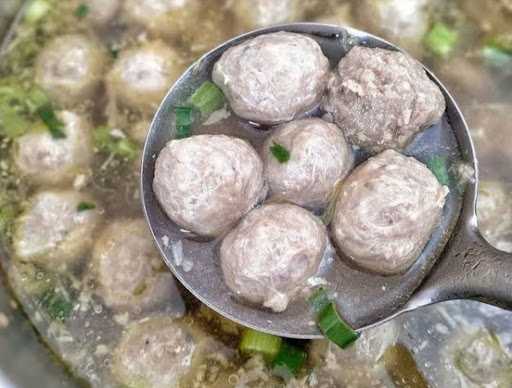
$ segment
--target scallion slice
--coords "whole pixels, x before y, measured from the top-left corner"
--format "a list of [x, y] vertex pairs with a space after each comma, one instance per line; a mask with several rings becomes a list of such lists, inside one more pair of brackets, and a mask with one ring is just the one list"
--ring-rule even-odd
[[272, 146], [270, 146], [270, 150], [272, 154], [281, 164], [284, 163], [288, 162], [290, 158], [290, 151], [280, 144], [275, 142], [274, 141]]
[[193, 115], [192, 108], [188, 107], [175, 107], [176, 125], [176, 138], [180, 139], [188, 137], [191, 135], [191, 131], [193, 120]]
[[82, 19], [88, 15], [90, 10], [88, 5], [84, 3], [80, 3], [76, 8], [74, 12], [74, 14], [77, 18]]
[[447, 166], [447, 158], [443, 156], [433, 155], [427, 162], [427, 166], [436, 177], [441, 185], [448, 186], [450, 182], [450, 177]]
[[307, 358], [307, 353], [302, 349], [283, 341], [281, 346], [279, 352], [272, 363], [273, 370], [273, 374], [287, 380], [297, 375], [297, 374], [303, 366]]
[[436, 22], [432, 28], [425, 37], [425, 43], [429, 50], [434, 54], [441, 57], [445, 58], [449, 56], [454, 50], [457, 44], [459, 37], [457, 31], [451, 28], [445, 24], [440, 22]]
[[80, 202], [77, 206], [77, 211], [80, 212], [86, 211], [88, 210], [92, 210], [96, 208], [96, 206], [94, 203], [88, 202]]
[[37, 112], [39, 116], [48, 129], [53, 138], [58, 139], [66, 138], [66, 135], [64, 131], [64, 125], [57, 117], [53, 109], [50, 104], [46, 104], [38, 108]]
[[224, 95], [220, 88], [211, 81], [205, 81], [192, 95], [189, 99], [189, 103], [195, 108], [200, 111], [202, 116], [205, 117], [217, 110], [221, 108], [224, 104]]
[[342, 348], [346, 348], [358, 339], [359, 333], [350, 327], [338, 314], [335, 303], [330, 300], [325, 289], [319, 288], [312, 296], [309, 301], [317, 319], [317, 325], [325, 336], [328, 339]]
[[260, 332], [250, 329], [245, 329], [243, 333], [239, 348], [241, 353], [246, 355], [261, 354], [267, 362], [272, 362], [278, 354], [281, 346], [282, 340], [280, 337]]

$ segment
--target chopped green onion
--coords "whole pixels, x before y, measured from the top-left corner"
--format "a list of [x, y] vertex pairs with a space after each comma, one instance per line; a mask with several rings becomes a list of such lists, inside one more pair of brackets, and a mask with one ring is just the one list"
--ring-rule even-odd
[[112, 47], [109, 49], [110, 55], [111, 53], [112, 58], [117, 59], [119, 55], [120, 49]]
[[241, 353], [245, 355], [261, 354], [267, 362], [272, 362], [278, 354], [281, 346], [282, 340], [280, 337], [260, 332], [250, 329], [245, 329], [242, 335], [242, 338], [239, 347]]
[[68, 295], [61, 291], [60, 292], [56, 289], [51, 289], [44, 293], [41, 299], [41, 305], [46, 311], [50, 317], [55, 320], [64, 321], [70, 316], [73, 309], [73, 304], [70, 299]]
[[88, 15], [90, 10], [88, 5], [84, 3], [81, 3], [81, 4], [77, 6], [74, 12], [74, 14], [77, 18], [82, 19]]
[[458, 32], [455, 30], [440, 22], [436, 22], [426, 36], [425, 39], [425, 43], [428, 49], [434, 54], [444, 58], [448, 57], [452, 53], [455, 48], [459, 38]]
[[103, 152], [109, 153], [128, 160], [134, 160], [138, 155], [139, 150], [137, 144], [128, 138], [126, 137], [118, 137], [112, 135], [112, 128], [101, 126], [95, 129], [94, 134], [94, 140], [97, 149]]
[[192, 106], [200, 111], [203, 117], [207, 116], [213, 112], [221, 108], [224, 104], [224, 95], [220, 88], [211, 81], [205, 81], [192, 95], [189, 99], [189, 102]]
[[273, 155], [279, 162], [280, 163], [286, 163], [290, 158], [290, 151], [280, 144], [279, 144], [275, 142], [274, 141], [272, 146], [270, 146], [270, 150]]
[[8, 138], [15, 138], [20, 136], [24, 134], [30, 126], [30, 122], [27, 120], [13, 108], [8, 106], [0, 106], [0, 134]]
[[50, 104], [45, 104], [38, 109], [37, 112], [39, 116], [48, 129], [53, 138], [58, 139], [66, 138], [66, 135], [64, 131], [64, 125], [57, 117], [53, 109]]
[[297, 374], [304, 365], [307, 358], [307, 353], [302, 349], [283, 341], [281, 346], [279, 352], [272, 363], [273, 370], [273, 374], [287, 380], [297, 375]]
[[88, 210], [92, 210], [96, 208], [96, 206], [94, 203], [88, 202], [80, 202], [77, 207], [77, 211], [80, 212], [86, 211]]
[[427, 166], [436, 177], [441, 185], [448, 186], [450, 182], [450, 178], [449, 173], [447, 167], [447, 158], [443, 156], [433, 155], [427, 162]]
[[330, 300], [325, 289], [319, 288], [309, 300], [309, 302], [317, 318], [317, 324], [322, 332], [328, 339], [344, 349], [356, 341], [359, 337], [359, 333], [352, 329], [338, 314], [335, 303]]
[[34, 23], [38, 21], [44, 17], [50, 11], [51, 7], [47, 1], [43, 0], [36, 0], [32, 1], [25, 12], [25, 20], [30, 23]]
[[330, 340], [342, 348], [346, 348], [359, 338], [359, 334], [354, 330], [345, 322], [342, 320], [337, 311], [334, 302], [331, 302], [322, 312], [318, 314], [318, 325], [323, 334]]
[[482, 49], [481, 54], [487, 64], [498, 68], [501, 70], [509, 69], [512, 62], [512, 34], [510, 35], [499, 35], [494, 37], [488, 41]]
[[191, 135], [191, 129], [193, 120], [192, 113], [192, 109], [189, 107], [175, 107], [176, 125], [176, 138], [180, 139], [188, 137]]

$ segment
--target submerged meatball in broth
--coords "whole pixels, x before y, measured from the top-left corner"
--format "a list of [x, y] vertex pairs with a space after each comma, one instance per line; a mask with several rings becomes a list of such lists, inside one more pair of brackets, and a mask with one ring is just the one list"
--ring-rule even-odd
[[170, 141], [160, 153], [156, 161], [153, 189], [160, 204], [170, 219], [180, 226], [201, 236], [218, 236], [226, 231], [261, 200], [266, 196], [267, 189], [263, 176], [263, 164], [255, 150], [243, 140], [223, 135], [199, 135], [184, 139]]
[[37, 59], [35, 69], [35, 81], [51, 98], [55, 102], [62, 107], [72, 107], [86, 100], [93, 98], [101, 83], [107, 60], [106, 50], [95, 40], [84, 35], [74, 34], [60, 36], [51, 41], [40, 53]]
[[289, 303], [306, 285], [306, 280], [316, 273], [325, 250], [327, 241], [326, 229], [320, 220], [303, 208], [289, 204], [267, 204], [250, 212], [224, 239], [220, 247], [220, 261], [226, 285], [236, 296], [246, 301], [269, 308], [277, 312], [285, 311]]
[[41, 185], [45, 184], [50, 185], [66, 184], [72, 182], [78, 174], [86, 172], [90, 168], [94, 155], [92, 140], [91, 125], [85, 118], [73, 112], [67, 111], [57, 113], [57, 118], [64, 124], [62, 138], [56, 138], [44, 127], [38, 126], [28, 133], [15, 140], [13, 162], [20, 175], [33, 183]]
[[369, 159], [357, 168], [344, 182], [336, 202], [336, 208], [331, 227], [335, 241], [343, 254], [360, 266], [368, 270], [383, 274], [396, 274], [404, 271], [411, 265], [421, 252], [440, 220], [448, 188], [441, 185], [427, 167], [412, 157], [406, 157], [391, 149]]

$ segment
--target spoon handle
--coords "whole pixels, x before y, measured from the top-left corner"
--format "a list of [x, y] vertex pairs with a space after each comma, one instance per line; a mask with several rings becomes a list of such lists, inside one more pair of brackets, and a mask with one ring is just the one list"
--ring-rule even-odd
[[426, 280], [412, 298], [408, 307], [413, 308], [447, 300], [458, 299], [472, 299], [495, 305], [512, 311], [512, 254], [506, 253], [491, 246], [482, 236], [477, 228], [476, 222], [462, 225], [447, 245], [445, 252], [436, 264]]

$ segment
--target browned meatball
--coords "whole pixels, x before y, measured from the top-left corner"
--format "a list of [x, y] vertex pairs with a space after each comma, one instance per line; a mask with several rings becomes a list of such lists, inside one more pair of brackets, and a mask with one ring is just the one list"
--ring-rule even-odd
[[406, 157], [393, 150], [387, 150], [367, 161], [356, 169], [345, 181], [338, 197], [332, 227], [335, 241], [342, 252], [360, 266], [372, 271], [384, 274], [392, 274], [401, 272], [408, 268], [422, 250], [440, 219], [448, 188], [440, 185], [436, 178], [427, 167], [412, 157]]
[[351, 143], [373, 152], [379, 152], [388, 148], [401, 149], [409, 143], [415, 134], [439, 120], [445, 109], [445, 100], [440, 90], [427, 76], [421, 64], [403, 53], [377, 48], [357, 47], [351, 49], [349, 53], [340, 61], [336, 72], [331, 78], [328, 85], [328, 93], [324, 103], [324, 109], [332, 115], [335, 121], [343, 130]]
[[264, 124], [274, 124], [290, 121], [318, 105], [325, 89], [329, 67], [328, 61], [317, 42], [307, 36], [286, 32], [278, 32], [259, 36], [227, 50], [215, 64], [212, 75], [213, 80], [224, 92], [234, 112], [242, 118]]

